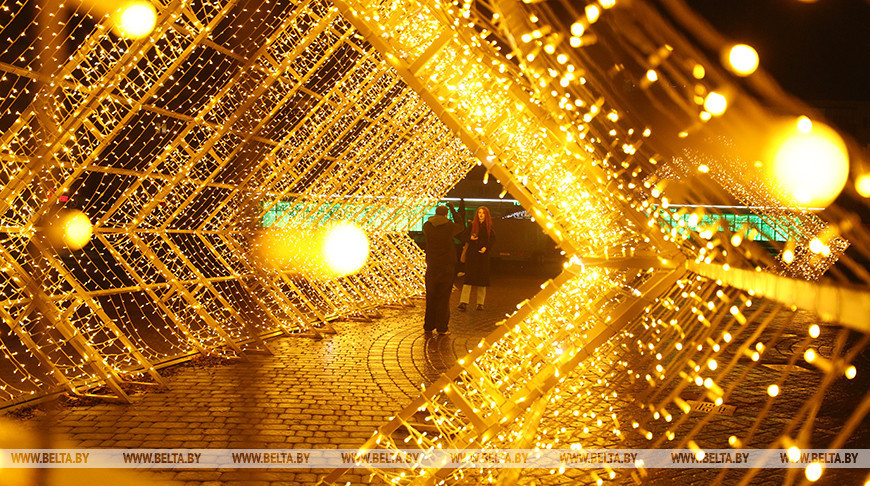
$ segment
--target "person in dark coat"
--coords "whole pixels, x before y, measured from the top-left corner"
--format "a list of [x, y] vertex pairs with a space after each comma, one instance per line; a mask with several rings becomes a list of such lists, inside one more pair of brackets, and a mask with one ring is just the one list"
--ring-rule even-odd
[[460, 299], [459, 310], [465, 310], [470, 300], [472, 286], [476, 292], [477, 310], [484, 310], [484, 304], [486, 293], [486, 289], [490, 284], [490, 256], [495, 240], [495, 235], [492, 229], [491, 215], [488, 208], [482, 206], [477, 210], [468, 239], [468, 246], [466, 250], [465, 273], [465, 280]]
[[449, 299], [452, 289], [455, 272], [456, 254], [454, 243], [454, 236], [464, 231], [464, 225], [457, 222], [458, 216], [452, 206], [448, 209], [452, 210], [453, 223], [447, 218], [448, 206], [440, 206], [436, 208], [436, 214], [428, 219], [423, 226], [423, 231], [426, 241], [426, 261], [427, 265], [425, 275], [426, 299], [426, 308], [424, 320], [424, 332], [428, 335], [434, 331], [441, 334], [449, 334], [448, 326], [450, 313], [449, 304]]

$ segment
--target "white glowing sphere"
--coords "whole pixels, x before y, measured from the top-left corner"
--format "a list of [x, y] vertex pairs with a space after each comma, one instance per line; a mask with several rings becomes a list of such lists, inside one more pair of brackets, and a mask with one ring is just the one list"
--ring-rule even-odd
[[732, 47], [728, 53], [728, 64], [731, 70], [736, 74], [740, 76], [747, 76], [751, 74], [757, 69], [759, 62], [759, 58], [755, 49], [750, 46], [743, 44], [739, 44]]
[[369, 252], [369, 245], [367, 235], [357, 226], [351, 223], [342, 223], [328, 229], [323, 240], [323, 254], [324, 262], [329, 271], [339, 276], [353, 274], [365, 265]]
[[812, 482], [817, 481], [821, 477], [823, 469], [821, 463], [817, 462], [812, 462], [805, 470], [805, 475], [808, 480]]
[[727, 98], [723, 95], [714, 91], [708, 94], [704, 101], [704, 109], [714, 116], [721, 116], [726, 111], [728, 103]]
[[862, 174], [856, 178], [855, 185], [856, 190], [859, 194], [861, 196], [865, 198], [870, 198], [870, 174]]
[[774, 148], [772, 164], [769, 169], [769, 175], [799, 206], [806, 207], [822, 208], [829, 205], [840, 193], [848, 180], [849, 168], [848, 152], [844, 142], [834, 130], [823, 124], [801, 117], [798, 122], [789, 124]]
[[598, 19], [600, 15], [600, 10], [597, 6], [593, 4], [585, 5], [585, 14], [587, 19], [590, 24], [595, 23]]
[[75, 210], [69, 213], [63, 220], [63, 233], [62, 237], [64, 245], [73, 250], [77, 250], [83, 248], [91, 239], [93, 232], [92, 224], [87, 216], [83, 212]]
[[126, 37], [134, 39], [139, 39], [144, 37], [151, 33], [155, 26], [157, 17], [155, 9], [151, 3], [143, 1], [138, 1], [131, 4], [122, 10], [120, 17], [120, 24], [119, 28]]

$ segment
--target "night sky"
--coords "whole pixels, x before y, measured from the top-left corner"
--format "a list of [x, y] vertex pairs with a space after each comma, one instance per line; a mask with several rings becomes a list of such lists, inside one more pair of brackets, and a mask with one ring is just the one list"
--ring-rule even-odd
[[761, 67], [772, 75], [786, 91], [808, 102], [816, 101], [849, 100], [870, 101], [870, 0], [819, 0], [814, 3], [805, 3], [798, 0], [687, 0], [687, 4], [707, 19], [726, 38], [753, 46], [759, 53]]

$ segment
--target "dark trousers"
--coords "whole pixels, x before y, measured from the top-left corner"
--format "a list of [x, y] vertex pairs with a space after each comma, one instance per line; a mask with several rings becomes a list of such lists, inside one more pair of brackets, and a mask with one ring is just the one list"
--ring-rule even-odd
[[446, 274], [447, 278], [443, 275], [428, 275], [427, 273], [425, 282], [426, 292], [426, 306], [424, 322], [424, 331], [429, 332], [433, 331], [444, 332], [448, 331], [448, 324], [450, 315], [449, 300], [453, 285], [452, 275]]

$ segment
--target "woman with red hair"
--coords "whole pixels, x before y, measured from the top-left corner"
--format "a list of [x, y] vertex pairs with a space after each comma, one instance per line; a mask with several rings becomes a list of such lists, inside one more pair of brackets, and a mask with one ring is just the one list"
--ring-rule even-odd
[[477, 310], [484, 310], [484, 305], [486, 290], [490, 283], [490, 253], [495, 240], [495, 235], [492, 229], [492, 224], [490, 212], [487, 207], [479, 207], [473, 220], [465, 252], [466, 257], [465, 268], [466, 273], [459, 306], [459, 310], [465, 310], [470, 300], [472, 286], [476, 291]]

